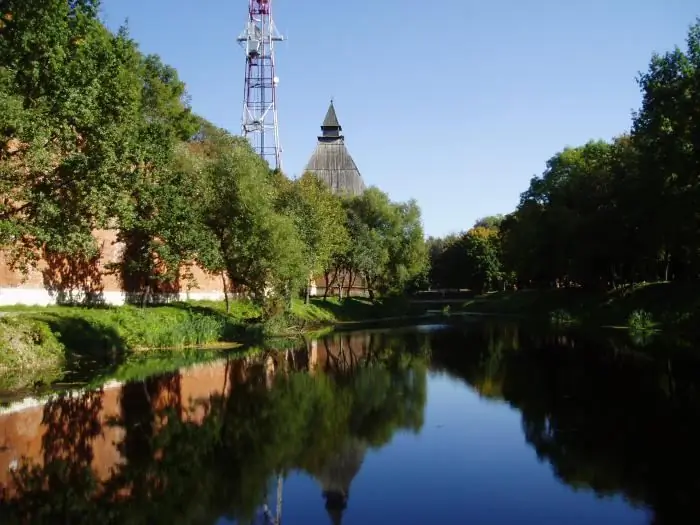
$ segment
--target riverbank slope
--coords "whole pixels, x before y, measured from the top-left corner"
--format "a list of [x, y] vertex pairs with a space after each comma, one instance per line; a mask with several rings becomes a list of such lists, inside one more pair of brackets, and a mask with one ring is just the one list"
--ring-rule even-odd
[[64, 306], [36, 307], [17, 306], [4, 308], [0, 320], [0, 370], [25, 369], [40, 369], [66, 365], [75, 359], [120, 360], [127, 352], [168, 348], [182, 348], [223, 343], [254, 343], [271, 336], [292, 335], [345, 323], [356, 323], [404, 314], [410, 311], [410, 304], [404, 300], [371, 301], [354, 298], [342, 301], [335, 299], [313, 299], [309, 305], [296, 300], [290, 312], [269, 322], [262, 322], [260, 308], [246, 300], [232, 301], [229, 313], [223, 302], [210, 301], [178, 303], [142, 308], [131, 306], [85, 308]]
[[641, 321], [660, 328], [697, 331], [700, 314], [700, 283], [675, 283], [660, 282], [640, 284], [609, 291], [594, 291], [578, 288], [498, 292], [477, 296], [450, 308], [455, 311], [519, 316], [541, 320], [564, 319], [582, 324], [594, 326], [622, 326], [634, 328], [634, 323]]

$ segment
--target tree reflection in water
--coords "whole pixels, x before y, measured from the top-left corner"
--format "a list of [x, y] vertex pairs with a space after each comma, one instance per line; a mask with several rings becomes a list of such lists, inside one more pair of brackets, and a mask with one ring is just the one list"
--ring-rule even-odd
[[[641, 351], [627, 335], [612, 339], [575, 333], [544, 333], [507, 323], [472, 324], [460, 329], [440, 331], [398, 331], [344, 335], [310, 343], [305, 350], [263, 353], [258, 357], [227, 361], [223, 383], [214, 394], [193, 400], [182, 398], [181, 374], [166, 374], [123, 386], [120, 415], [106, 423], [100, 415], [101, 392], [54, 398], [43, 410], [48, 429], [42, 444], [43, 464], [25, 465], [16, 472], [16, 490], [3, 501], [0, 511], [8, 523], [211, 523], [220, 516], [248, 524], [275, 492], [276, 482], [294, 470], [316, 477], [331, 521], [338, 524], [350, 500], [351, 485], [369, 449], [385, 446], [399, 428], [419, 433], [423, 423], [428, 367], [460, 378], [481, 396], [504, 401], [520, 411], [525, 440], [565, 484], [603, 496], [622, 494], [629, 502], [651, 508], [654, 524], [696, 522], [700, 516], [699, 477], [700, 367], [690, 348], [684, 350], [677, 341], [645, 341]], [[123, 461], [115, 464], [111, 474], [99, 476], [91, 465], [95, 438], [115, 428], [121, 429], [117, 445]]]
[[[54, 517], [53, 510], [57, 508], [66, 513], [79, 516], [88, 513], [92, 507], [91, 499], [97, 488], [97, 484], [91, 467], [93, 459], [92, 442], [101, 432], [99, 417], [102, 406], [102, 391], [98, 390], [79, 395], [62, 394], [51, 400], [44, 408], [42, 422], [47, 429], [42, 439], [43, 467], [23, 461], [15, 475], [16, 490], [19, 495], [12, 503], [17, 516], [32, 516], [32, 521], [42, 523], [51, 523]], [[70, 490], [71, 496], [67, 499], [61, 495]]]
[[700, 362], [677, 341], [644, 341], [643, 352], [636, 348], [627, 334], [607, 339], [580, 333], [556, 333], [543, 335], [514, 324], [498, 323], [468, 330], [438, 333], [432, 341], [434, 364], [463, 379], [482, 396], [501, 399], [520, 410], [525, 438], [540, 458], [550, 463], [557, 477], [575, 489], [590, 490], [601, 496], [621, 494], [631, 503], [651, 508], [654, 524], [697, 522], [700, 518], [700, 479], [697, 475], [700, 459], [697, 445], [700, 441]]
[[[54, 398], [43, 407], [47, 430], [42, 444], [44, 456], [41, 464], [25, 463], [14, 475], [14, 490], [0, 504], [0, 512], [8, 523], [169, 523], [210, 523], [220, 516], [250, 524], [266, 500], [272, 480], [298, 469], [318, 478], [332, 518], [337, 521], [348, 499], [350, 482], [360, 466], [366, 449], [385, 445], [399, 428], [419, 432], [426, 398], [427, 365], [419, 350], [427, 345], [414, 345], [415, 352], [399, 354], [391, 350], [403, 341], [380, 335], [336, 337], [320, 356], [305, 350], [267, 354], [225, 363], [228, 387], [203, 399], [182, 400], [180, 385], [181, 373], [168, 373], [122, 386], [119, 415], [106, 421], [100, 416], [102, 391]], [[116, 427], [121, 430], [117, 448], [122, 458], [107, 476], [100, 476], [92, 466], [94, 438]]]

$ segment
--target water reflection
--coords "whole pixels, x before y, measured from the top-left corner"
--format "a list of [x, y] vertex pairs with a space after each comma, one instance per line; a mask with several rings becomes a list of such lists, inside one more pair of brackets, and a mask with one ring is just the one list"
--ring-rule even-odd
[[[213, 523], [220, 515], [249, 524], [268, 497], [269, 479], [300, 469], [319, 480], [328, 511], [336, 522], [346, 507], [352, 478], [360, 467], [366, 449], [383, 447], [398, 429], [420, 431], [426, 395], [426, 365], [418, 354], [392, 352], [385, 338], [360, 334], [311, 343], [308, 348], [216, 363], [128, 383], [120, 387], [72, 395], [60, 394], [35, 411], [41, 411], [41, 425], [35, 425], [36, 436], [18, 436], [35, 415], [24, 411], [5, 415], [2, 424], [5, 442], [1, 455], [4, 493], [1, 513], [18, 522], [117, 523]], [[14, 472], [7, 472], [20, 453], [25, 456]]]
[[[596, 516], [611, 519], [612, 513], [583, 496], [624, 497], [628, 504], [614, 514], [638, 523], [641, 515], [633, 507], [649, 509], [649, 524], [692, 522], [700, 516], [698, 468], [700, 366], [693, 356], [667, 341], [644, 341], [644, 352], [624, 337], [608, 339], [573, 333], [544, 334], [513, 323], [475, 323], [460, 329], [415, 329], [353, 333], [311, 341], [301, 349], [219, 361], [85, 393], [57, 395], [44, 405], [0, 414], [0, 513], [10, 523], [261, 523], [274, 520], [301, 500], [325, 507], [326, 523], [338, 523], [356, 509], [355, 523], [413, 523], [422, 505], [451, 522], [506, 523], [547, 521], [508, 506], [521, 490], [564, 517], [566, 523], [589, 523], [580, 509], [598, 509]], [[527, 449], [495, 439], [514, 415], [520, 420]], [[399, 479], [367, 464], [388, 457], [413, 479]], [[423, 428], [429, 411], [445, 414], [453, 420]], [[580, 492], [578, 508], [558, 490], [562, 485]], [[531, 452], [553, 472], [543, 481]], [[392, 499], [394, 489], [401, 507], [376, 507], [378, 501]], [[460, 387], [441, 394], [443, 374]], [[470, 397], [495, 401], [476, 410]], [[306, 478], [314, 479], [313, 489], [303, 483]], [[421, 435], [406, 442], [400, 435]], [[312, 490], [320, 501], [303, 496]], [[505, 403], [518, 412], [503, 412]], [[509, 456], [509, 461], [482, 460]], [[372, 474], [357, 481], [363, 470]]]
[[697, 475], [700, 459], [697, 444], [700, 439], [700, 399], [698, 392], [700, 369], [697, 359], [677, 348], [670, 341], [644, 341], [645, 353], [641, 352], [625, 334], [602, 341], [583, 334], [538, 334], [513, 324], [485, 325], [479, 330], [441, 332], [432, 341], [434, 363], [462, 378], [482, 396], [504, 400], [520, 411], [525, 439], [535, 450], [539, 459], [550, 463], [556, 476], [573, 488], [590, 490], [601, 496], [621, 494], [632, 503], [653, 509], [652, 523], [689, 523], [700, 519], [700, 479]]

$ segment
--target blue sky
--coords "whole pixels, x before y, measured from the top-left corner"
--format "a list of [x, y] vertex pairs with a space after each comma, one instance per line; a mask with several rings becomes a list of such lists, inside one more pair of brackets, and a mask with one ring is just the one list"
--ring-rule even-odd
[[[634, 77], [647, 66], [652, 51], [666, 51], [676, 45], [684, 46], [687, 28], [700, 13], [698, 0], [504, 0], [476, 1], [361, 0], [343, 1], [273, 0], [276, 24], [289, 40], [277, 47], [278, 108], [286, 174], [299, 175], [311, 154], [331, 95], [350, 150], [366, 182], [388, 192], [393, 200], [418, 199], [427, 235], [440, 235], [467, 229], [481, 216], [512, 211], [533, 175], [542, 173], [546, 159], [567, 145], [579, 145], [592, 138], [608, 139], [629, 128], [631, 111], [640, 107], [640, 93]], [[244, 26], [248, 0], [202, 0], [197, 3], [183, 0], [103, 0], [103, 18], [114, 30], [128, 17], [130, 31], [145, 53], [156, 53], [176, 68], [187, 85], [194, 111], [220, 126], [239, 133], [245, 56], [235, 41]]]

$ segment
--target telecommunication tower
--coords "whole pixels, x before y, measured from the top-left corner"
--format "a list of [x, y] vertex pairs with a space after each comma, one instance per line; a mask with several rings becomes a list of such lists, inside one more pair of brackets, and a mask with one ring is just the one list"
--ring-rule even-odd
[[248, 21], [244, 30], [237, 39], [244, 49], [246, 58], [244, 96], [242, 119], [242, 135], [249, 139], [255, 151], [275, 169], [281, 169], [281, 148], [279, 142], [279, 134], [276, 101], [276, 90], [279, 80], [275, 73], [274, 43], [285, 39], [278, 32], [273, 21], [271, 6], [272, 0], [248, 0]]

